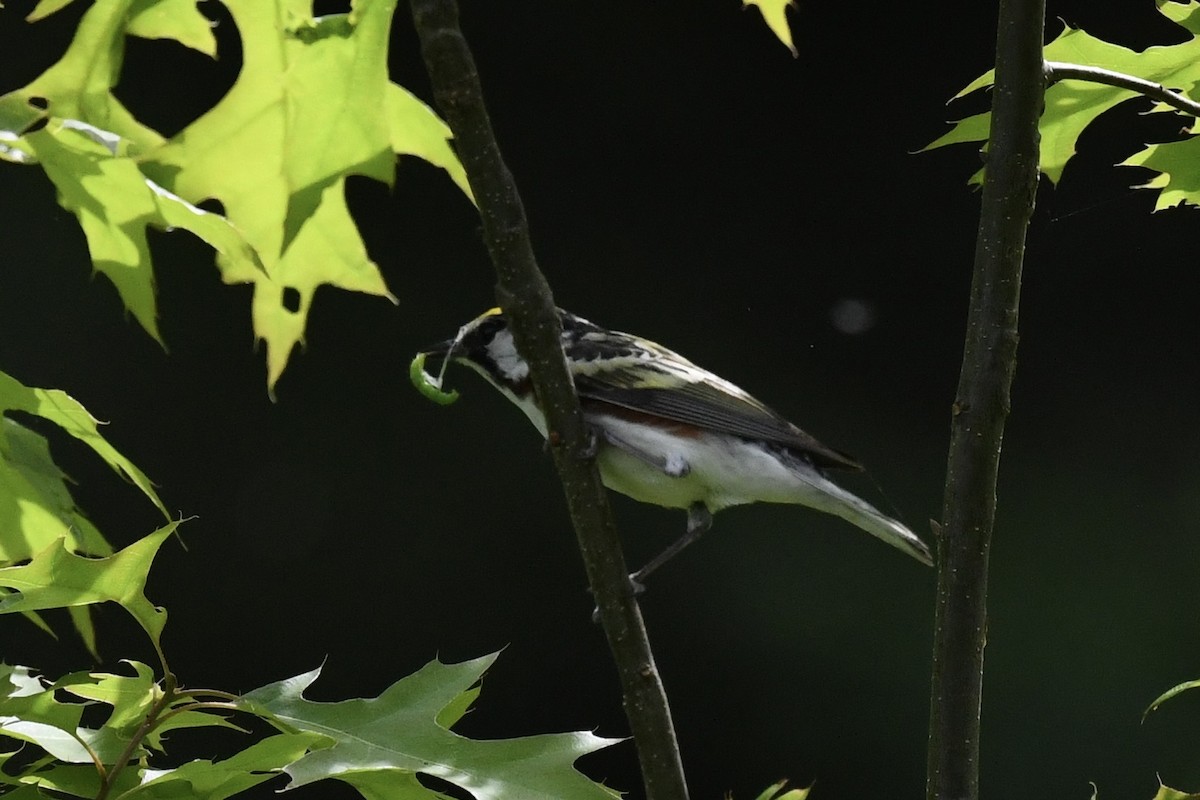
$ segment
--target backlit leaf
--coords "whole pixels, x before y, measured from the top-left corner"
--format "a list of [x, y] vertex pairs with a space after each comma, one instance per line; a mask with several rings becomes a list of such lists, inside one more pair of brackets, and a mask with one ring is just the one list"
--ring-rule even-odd
[[237, 230], [224, 218], [196, 207], [144, 177], [135, 160], [123, 154], [121, 138], [76, 120], [52, 120], [48, 126], [25, 137], [30, 149], [57, 188], [60, 205], [76, 215], [85, 234], [94, 267], [112, 281], [126, 307], [155, 339], [162, 341], [158, 330], [153, 271], [146, 229], [149, 224], [164, 230], [185, 229], [200, 237], [220, 254], [224, 261], [243, 271], [262, 270], [256, 254]]
[[94, 555], [109, 555], [112, 549], [76, 508], [65, 485], [65, 476], [51, 460], [45, 439], [4, 415], [8, 412], [22, 412], [48, 420], [91, 449], [119, 474], [139, 488], [168, 519], [168, 514], [148, 478], [130, 461], [101, 436], [97, 421], [79, 402], [60, 390], [29, 387], [0, 371], [0, 543], [0, 561], [19, 561], [45, 549], [59, 538], [65, 537], [67, 549]]
[[[1098, 39], [1079, 29], [1068, 28], [1044, 49], [1045, 60], [1097, 67], [1132, 75], [1182, 91], [1195, 99], [1195, 87], [1200, 78], [1200, 41], [1193, 37], [1200, 29], [1200, 2], [1176, 3], [1159, 0], [1158, 7], [1161, 13], [1193, 35], [1189, 41], [1179, 44], [1150, 47], [1140, 52]], [[1040, 165], [1042, 171], [1055, 183], [1060, 179], [1066, 164], [1075, 154], [1076, 143], [1081, 132], [1101, 114], [1121, 103], [1142, 96], [1132, 90], [1080, 80], [1062, 80], [1049, 87], [1045, 95], [1045, 109], [1039, 126], [1042, 134]], [[1160, 161], [1153, 153], [1161, 148], [1172, 150], [1182, 144], [1154, 145], [1124, 163], [1156, 169], [1175, 169], [1173, 180], [1177, 193], [1160, 197], [1159, 208], [1186, 198], [1200, 181], [1200, 168], [1187, 166], [1185, 153], [1173, 153]], [[987, 140], [990, 115], [984, 113], [958, 121], [950, 132], [929, 145], [927, 149], [960, 142]], [[969, 85], [960, 96], [992, 85], [993, 73], [989, 71]], [[1160, 104], [1150, 110], [1156, 113], [1178, 111]]]
[[[124, 33], [133, 0], [105, 0], [93, 4], [83, 15], [72, 41], [62, 58], [28, 85], [0, 97], [0, 134], [20, 135], [37, 120], [52, 117], [81, 120], [99, 129], [113, 132], [139, 149], [159, 145], [163, 140], [159, 134], [138, 122], [111, 92], [119, 80], [124, 51]], [[31, 16], [36, 19], [48, 14], [65, 4], [56, 1], [41, 3]], [[38, 99], [45, 102], [29, 102]]]
[[765, 22], [774, 35], [792, 52], [793, 56], [797, 56], [798, 54], [793, 42], [790, 28], [787, 20], [786, 11], [788, 7], [794, 7], [794, 0], [743, 0], [743, 7], [757, 6], [761, 12]]
[[192, 203], [215, 197], [262, 258], [265, 272], [221, 261], [224, 281], [254, 284], [252, 314], [256, 336], [266, 341], [269, 388], [278, 380], [295, 345], [301, 344], [314, 293], [323, 284], [393, 299], [374, 262], [370, 259], [345, 204], [344, 177], [354, 173], [391, 184], [397, 153], [414, 153], [443, 168], [466, 190], [464, 174], [448, 143], [449, 130], [427, 107], [387, 79], [387, 44], [395, 0], [356, 0], [350, 13], [314, 18], [306, 1], [264, 3], [257, 0], [228, 0], [227, 6], [243, 39], [244, 66], [233, 87], [215, 106], [162, 147], [146, 155], [148, 174]]
[[179, 523], [174, 521], [111, 556], [99, 559], [84, 558], [67, 550], [61, 538], [26, 564], [0, 569], [0, 586], [16, 591], [0, 599], [0, 613], [4, 613], [114, 602], [125, 608], [157, 643], [166, 620], [166, 611], [153, 605], [144, 595], [147, 572], [162, 542], [173, 533]]

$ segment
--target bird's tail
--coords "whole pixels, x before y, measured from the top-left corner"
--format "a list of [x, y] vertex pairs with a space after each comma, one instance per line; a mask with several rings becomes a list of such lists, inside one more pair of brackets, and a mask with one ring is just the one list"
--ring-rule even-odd
[[906, 526], [884, 514], [862, 499], [822, 476], [815, 475], [810, 478], [822, 497], [812, 499], [814, 507], [840, 517], [931, 567], [934, 559], [927, 545]]

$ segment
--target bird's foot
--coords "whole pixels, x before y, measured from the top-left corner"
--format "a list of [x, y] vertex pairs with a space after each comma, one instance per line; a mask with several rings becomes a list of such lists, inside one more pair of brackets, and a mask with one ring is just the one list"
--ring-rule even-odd
[[[631, 594], [635, 598], [645, 592], [646, 588], [640, 579], [640, 572], [630, 573], [627, 577]], [[598, 605], [593, 607], [592, 618], [593, 623], [600, 624], [600, 614]]]

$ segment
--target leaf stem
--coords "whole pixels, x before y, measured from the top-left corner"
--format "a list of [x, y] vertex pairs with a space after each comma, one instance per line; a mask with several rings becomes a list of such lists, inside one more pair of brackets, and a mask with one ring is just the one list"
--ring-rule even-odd
[[1047, 84], [1069, 79], [1080, 80], [1112, 86], [1129, 90], [1161, 102], [1193, 116], [1200, 116], [1200, 104], [1184, 95], [1180, 91], [1171, 89], [1163, 85], [1131, 75], [1102, 68], [1062, 62], [1046, 61], [1043, 66]]
[[927, 800], [977, 800], [979, 793], [979, 754], [983, 659], [986, 638], [988, 561], [996, 507], [996, 486], [1004, 427], [1009, 411], [1018, 335], [1018, 312], [1025, 240], [1037, 188], [1039, 145], [1038, 121], [1044, 105], [1045, 72], [1043, 46], [1045, 0], [999, 0], [993, 108], [961, 372], [953, 406], [939, 549], [927, 773]]
[[[164, 685], [162, 693], [152, 706], [143, 721], [106, 774], [102, 774], [101, 787], [94, 800], [106, 800], [120, 774], [127, 765], [135, 751], [159, 722], [160, 714], [177, 698], [175, 677], [168, 671], [164, 677]], [[160, 659], [163, 654], [155, 641], [155, 647], [160, 650]]]
[[173, 717], [185, 712], [207, 709], [218, 710], [225, 710], [235, 712], [241, 712], [245, 710], [240, 706], [234, 703], [228, 702], [217, 702], [199, 702], [191, 703], [173, 708], [169, 711], [161, 715], [155, 724], [162, 724]]
[[241, 699], [239, 695], [221, 690], [209, 689], [181, 689], [176, 692], [177, 698], [195, 698], [201, 696], [219, 698], [230, 703], [235, 703]]
[[633, 593], [607, 496], [594, 463], [590, 433], [584, 423], [562, 348], [560, 325], [551, 290], [534, 257], [523, 206], [513, 177], [502, 158], [484, 103], [477, 67], [458, 22], [458, 9], [455, 0], [410, 0], [410, 6], [437, 105], [450, 127], [480, 213], [484, 236], [498, 278], [497, 297], [509, 320], [518, 349], [530, 364], [530, 380], [547, 421], [551, 449], [563, 486], [587, 574], [622, 685], [625, 708], [639, 757], [648, 800], [686, 800], [688, 793], [666, 695], [653, 658], [643, 621]]

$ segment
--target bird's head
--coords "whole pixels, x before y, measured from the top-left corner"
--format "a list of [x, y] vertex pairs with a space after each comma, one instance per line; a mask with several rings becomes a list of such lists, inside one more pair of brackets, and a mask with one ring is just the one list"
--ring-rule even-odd
[[[424, 351], [428, 356], [438, 357], [470, 367], [499, 388], [506, 389], [516, 394], [524, 394], [528, 387], [529, 365], [517, 350], [506, 316], [500, 308], [492, 308], [461, 327], [455, 337], [436, 344]], [[558, 309], [564, 344], [569, 350], [589, 332], [600, 330], [595, 325], [562, 309]]]
[[462, 326], [455, 337], [438, 343], [424, 350], [428, 355], [468, 366], [497, 386], [514, 390], [528, 381], [529, 366], [517, 351], [506, 317], [500, 308], [492, 308]]

